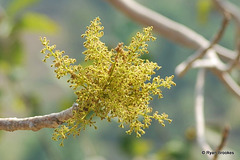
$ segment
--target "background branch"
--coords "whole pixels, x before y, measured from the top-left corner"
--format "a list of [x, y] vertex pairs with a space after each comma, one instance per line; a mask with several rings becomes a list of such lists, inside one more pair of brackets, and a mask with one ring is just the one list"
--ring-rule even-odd
[[[204, 92], [205, 74], [205, 69], [200, 69], [197, 76], [197, 80], [195, 90], [195, 116], [196, 124], [197, 140], [198, 144], [199, 144], [203, 151], [212, 151], [211, 147], [207, 144], [205, 137], [205, 127], [204, 110]], [[212, 155], [207, 154], [208, 158], [211, 159], [212, 157]]]
[[[159, 33], [159, 34], [172, 41], [182, 45], [186, 47], [192, 48], [194, 49], [205, 48], [209, 45], [209, 41], [204, 38], [204, 37], [192, 30], [181, 24], [173, 21], [156, 12], [153, 11], [142, 5], [138, 3], [133, 0], [107, 0], [108, 2], [121, 11], [129, 17], [138, 22], [144, 25], [151, 26], [153, 26], [155, 31]], [[222, 57], [233, 60], [236, 56], [236, 53], [219, 45], [217, 45], [213, 47]]]
[[219, 10], [222, 14], [226, 13], [226, 12], [230, 14], [232, 16], [236, 23], [239, 29], [240, 27], [240, 12], [238, 7], [237, 9], [237, 7], [226, 0], [213, 0], [213, 1], [215, 5]]
[[239, 35], [240, 31], [240, 29], [237, 34], [238, 38], [237, 36], [236, 44], [237, 48], [236, 46], [237, 51], [237, 55], [235, 59], [236, 60], [233, 60], [230, 64], [226, 66], [226, 72], [229, 72], [239, 64], [240, 60], [240, 36], [239, 38], [240, 34]]
[[240, 87], [233, 79], [230, 75], [230, 74], [226, 72], [222, 72], [215, 68], [211, 70], [214, 72], [213, 73], [217, 74], [216, 75], [222, 82], [233, 94], [239, 98], [240, 98]]
[[222, 37], [225, 30], [230, 19], [230, 17], [227, 13], [223, 15], [225, 16], [224, 17], [221, 26], [219, 30], [211, 42], [208, 47], [201, 49], [199, 49], [196, 53], [192, 55], [185, 61], [176, 67], [176, 71], [175, 71], [178, 76], [181, 77], [191, 68], [193, 63], [198, 59], [199, 59], [203, 57], [207, 54], [208, 50], [209, 50], [215, 46], [213, 45], [215, 45], [219, 42]]

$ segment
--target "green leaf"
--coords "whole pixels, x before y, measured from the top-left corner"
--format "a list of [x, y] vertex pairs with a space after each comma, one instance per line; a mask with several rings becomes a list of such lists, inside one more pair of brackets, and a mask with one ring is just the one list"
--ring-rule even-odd
[[7, 12], [10, 18], [11, 17], [17, 15], [18, 12], [28, 7], [29, 6], [30, 6], [38, 1], [39, 0], [15, 0], [11, 3], [10, 4], [6, 11], [7, 11]]
[[23, 17], [21, 23], [21, 25], [22, 29], [30, 31], [39, 32], [49, 33], [53, 33], [57, 32], [59, 28], [58, 27], [56, 23], [45, 15], [36, 13], [25, 13]]

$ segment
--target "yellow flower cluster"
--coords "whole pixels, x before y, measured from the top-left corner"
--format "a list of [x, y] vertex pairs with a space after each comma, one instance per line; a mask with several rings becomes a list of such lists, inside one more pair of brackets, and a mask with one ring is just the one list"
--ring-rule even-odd
[[130, 45], [126, 46], [122, 43], [119, 43], [115, 49], [108, 50], [107, 46], [99, 40], [103, 35], [103, 28], [101, 25], [100, 19], [98, 17], [92, 21], [86, 32], [82, 35], [86, 40], [83, 45], [86, 49], [83, 53], [85, 56], [85, 61], [92, 61], [92, 65], [83, 68], [80, 64], [74, 65], [77, 60], [69, 58], [67, 55], [63, 55], [64, 51], [55, 50], [56, 46], [50, 46], [49, 41], [45, 38], [41, 38], [41, 41], [45, 48], [41, 52], [45, 54], [45, 58], [43, 61], [51, 57], [54, 58], [52, 66], [56, 68], [55, 70], [58, 79], [66, 75], [71, 75], [68, 81], [75, 92], [77, 99], [76, 101], [79, 105], [78, 109], [74, 112], [74, 116], [63, 125], [55, 130], [53, 137], [54, 140], [62, 139], [66, 139], [69, 134], [77, 135], [88, 126], [94, 126], [96, 129], [94, 117], [100, 117], [100, 119], [105, 119], [110, 122], [113, 118], [118, 118], [119, 127], [129, 126], [128, 134], [135, 132], [138, 138], [145, 133], [144, 129], [150, 127], [152, 119], [156, 119], [164, 127], [164, 120], [171, 122], [166, 113], [158, 114], [158, 112], [152, 113], [152, 109], [149, 105], [149, 101], [152, 100], [152, 95], [158, 95], [159, 98], [162, 98], [160, 87], [164, 87], [169, 88], [176, 83], [172, 82], [173, 76], [167, 77], [163, 80], [160, 76], [152, 78], [151, 76], [156, 73], [153, 71], [161, 68], [155, 63], [140, 58], [141, 54], [148, 53], [146, 41], [154, 40], [156, 39], [152, 35], [152, 27], [143, 28], [143, 33], [137, 33], [135, 37], [132, 38]]

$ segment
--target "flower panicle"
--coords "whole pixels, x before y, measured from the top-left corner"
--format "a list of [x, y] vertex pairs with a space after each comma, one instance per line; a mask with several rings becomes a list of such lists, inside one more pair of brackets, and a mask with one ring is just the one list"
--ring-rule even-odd
[[165, 113], [160, 114], [157, 112], [152, 113], [152, 109], [149, 105], [149, 101], [153, 99], [153, 95], [158, 95], [159, 99], [163, 97], [161, 88], [170, 88], [176, 84], [173, 81], [173, 76], [169, 76], [164, 79], [159, 76], [155, 77], [151, 77], [155, 74], [155, 70], [162, 68], [158, 64], [147, 60], [140, 59], [141, 54], [148, 53], [147, 49], [148, 45], [147, 42], [156, 39], [152, 34], [152, 27], [144, 28], [142, 33], [138, 32], [132, 39], [131, 43], [128, 45], [124, 45], [123, 43], [119, 43], [115, 49], [109, 50], [107, 46], [101, 41], [101, 37], [104, 35], [99, 16], [91, 22], [91, 24], [87, 27], [87, 31], [81, 36], [86, 39], [83, 45], [86, 49], [83, 53], [85, 56], [85, 61], [91, 60], [91, 64], [85, 67], [78, 64], [75, 65], [76, 60], [70, 58], [62, 51], [56, 50], [56, 45], [50, 45], [50, 43], [45, 37], [40, 39], [44, 47], [41, 52], [45, 54], [44, 62], [52, 56], [53, 60], [52, 67], [55, 67], [56, 76], [59, 78], [70, 74], [68, 81], [70, 83], [70, 87], [74, 90], [77, 98], [76, 102], [79, 104], [78, 109], [73, 113], [73, 117], [67, 121], [60, 128], [56, 129], [53, 135], [54, 140], [65, 140], [69, 134], [78, 135], [88, 126], [92, 126], [97, 129], [94, 118], [98, 116], [101, 120], [105, 119], [110, 122], [114, 118], [118, 118], [120, 128], [130, 128], [126, 131], [127, 134], [136, 133], [137, 138], [146, 133], [144, 130], [150, 126], [153, 119], [157, 120], [162, 126], [165, 126], [164, 121], [172, 122]]

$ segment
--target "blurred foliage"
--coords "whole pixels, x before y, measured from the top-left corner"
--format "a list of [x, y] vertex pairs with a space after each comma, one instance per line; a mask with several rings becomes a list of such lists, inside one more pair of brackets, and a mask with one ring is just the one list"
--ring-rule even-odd
[[23, 17], [22, 19], [21, 26], [23, 30], [39, 32], [52, 33], [57, 33], [55, 32], [59, 29], [58, 28], [55, 22], [54, 22], [47, 16], [41, 14], [33, 13], [26, 13]]
[[157, 159], [162, 160], [190, 160], [189, 155], [190, 149], [191, 146], [187, 143], [183, 141], [177, 140], [172, 140], [168, 142], [167, 142], [163, 148], [158, 153]]
[[122, 136], [120, 140], [121, 149], [125, 152], [133, 157], [136, 156], [145, 156], [150, 152], [153, 147], [151, 140], [144, 139], [138, 138], [140, 139], [137, 139], [133, 136]]
[[2, 11], [1, 15], [0, 24], [0, 49], [1, 47], [0, 54], [0, 66], [4, 66], [8, 68], [12, 68], [23, 64], [25, 58], [24, 49], [23, 45], [21, 41], [21, 32], [25, 30], [30, 31], [35, 31], [43, 33], [53, 33], [57, 31], [58, 27], [55, 22], [54, 22], [46, 16], [41, 14], [26, 12], [26, 8], [36, 3], [36, 0], [13, 0], [9, 5], [6, 10], [7, 11]]
[[[0, 18], [0, 78], [8, 85], [0, 85], [0, 88], [3, 94], [0, 98], [3, 99], [0, 105], [0, 107], [8, 105], [12, 106], [16, 111], [21, 112], [27, 109], [33, 113], [29, 112], [30, 115], [39, 114], [34, 111], [39, 105], [39, 101], [36, 94], [31, 92], [26, 91], [26, 89], [22, 88], [20, 84], [24, 79], [26, 77], [26, 73], [24, 68], [26, 57], [23, 41], [22, 43], [22, 35], [24, 31], [32, 31], [40, 33], [54, 33], [59, 29], [56, 23], [45, 15], [37, 13], [27, 11], [29, 7], [30, 7], [38, 2], [37, 0], [14, 0], [9, 2], [5, 10], [1, 7]], [[4, 103], [4, 96], [9, 102]], [[6, 97], [11, 97], [10, 99]]]
[[202, 23], [207, 23], [207, 21], [209, 17], [210, 12], [212, 8], [212, 1], [210, 0], [198, 0], [197, 4], [198, 20]]
[[30, 7], [35, 4], [36, 4], [37, 1], [40, 1], [38, 0], [14, 0], [8, 5], [10, 6], [8, 6], [6, 11], [8, 16], [13, 18], [17, 16], [19, 12], [24, 11], [24, 9], [28, 8], [26, 7]]
[[[56, 33], [58, 30], [58, 25], [46, 15], [28, 11], [30, 7], [37, 4], [38, 0], [14, 0], [6, 2], [4, 9], [0, 1], [0, 94], [0, 111], [1, 117], [6, 117], [5, 113], [2, 112], [8, 110], [11, 112], [15, 112], [18, 116], [25, 116], [23, 115], [32, 116], [39, 115], [41, 112], [41, 103], [39, 93], [28, 88], [24, 88], [22, 84], [28, 76], [25, 70], [25, 67], [27, 56], [24, 44], [22, 41], [24, 32], [30, 32], [50, 34]], [[5, 132], [0, 131], [0, 142], [4, 143]], [[7, 159], [11, 159], [15, 156], [8, 156]], [[1, 159], [5, 157], [1, 152]], [[17, 154], [18, 160], [20, 155]], [[16, 147], [18, 146], [14, 144]]]

